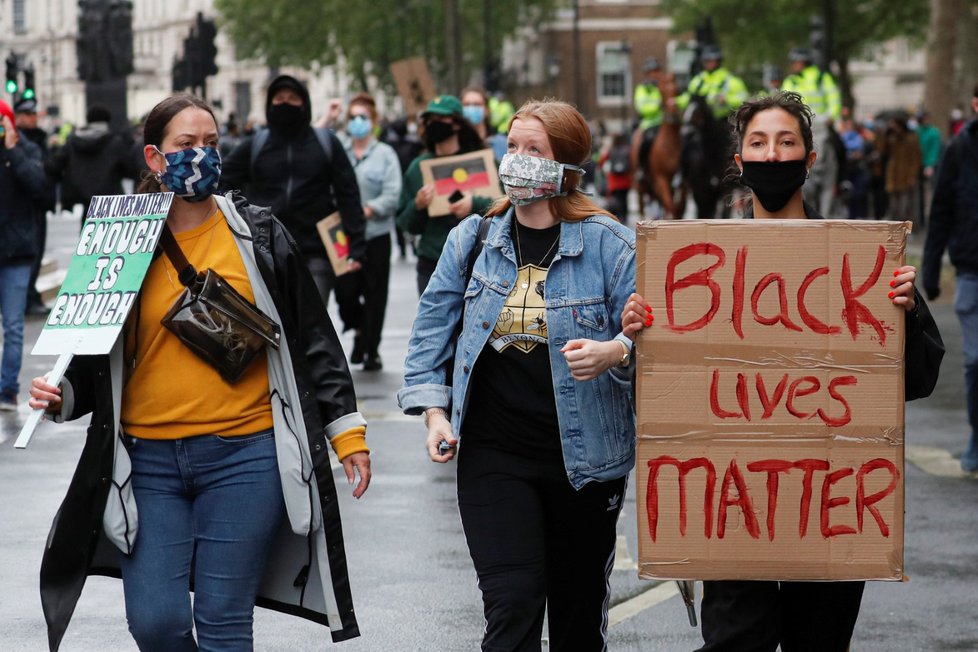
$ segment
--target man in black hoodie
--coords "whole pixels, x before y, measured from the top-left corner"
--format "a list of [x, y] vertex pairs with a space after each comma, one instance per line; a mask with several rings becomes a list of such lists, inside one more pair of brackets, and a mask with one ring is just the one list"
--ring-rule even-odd
[[342, 145], [333, 132], [326, 130], [317, 132], [311, 125], [311, 101], [306, 87], [292, 76], [282, 75], [272, 81], [267, 91], [266, 112], [267, 130], [243, 139], [224, 161], [221, 182], [221, 190], [241, 189], [252, 204], [270, 207], [274, 215], [285, 225], [303, 253], [325, 304], [336, 279], [315, 224], [338, 210], [349, 245], [350, 271], [358, 269], [367, 249], [364, 237], [365, 222], [356, 178]]
[[138, 173], [133, 164], [130, 154], [131, 139], [124, 134], [113, 131], [109, 126], [113, 116], [107, 108], [93, 104], [88, 110], [86, 117], [87, 125], [76, 130], [69, 136], [65, 145], [52, 155], [46, 164], [47, 171], [53, 178], [61, 183], [61, 200], [63, 207], [70, 208], [79, 203], [83, 206], [82, 220], [84, 221], [92, 196], [123, 194], [122, 178], [136, 179]]

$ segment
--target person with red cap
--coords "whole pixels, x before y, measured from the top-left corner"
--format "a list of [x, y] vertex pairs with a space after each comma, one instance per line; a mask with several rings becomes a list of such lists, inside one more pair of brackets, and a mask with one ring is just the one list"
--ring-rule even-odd
[[7, 103], [0, 99], [0, 198], [0, 231], [3, 235], [0, 239], [0, 312], [3, 334], [2, 359], [0, 363], [0, 411], [16, 411], [19, 388], [18, 377], [21, 368], [23, 344], [23, 328], [32, 263], [36, 253], [34, 213], [33, 204], [43, 196], [45, 179], [40, 150], [17, 131], [14, 112]]

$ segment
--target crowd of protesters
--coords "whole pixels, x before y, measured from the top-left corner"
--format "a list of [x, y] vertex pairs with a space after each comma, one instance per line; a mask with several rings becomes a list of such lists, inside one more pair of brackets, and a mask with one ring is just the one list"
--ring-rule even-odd
[[[460, 233], [479, 243], [477, 219], [455, 229], [472, 214], [500, 217], [485, 243], [515, 242], [527, 302], [544, 293], [536, 279], [570, 250], [566, 240], [582, 229], [565, 225], [580, 222], [588, 228], [595, 266], [611, 255], [623, 262], [614, 269], [628, 271], [635, 262], [627, 224], [630, 171], [624, 165], [625, 140], [620, 136], [593, 148], [590, 137], [597, 132], [573, 107], [553, 101], [524, 105], [511, 124], [513, 109], [479, 88], [433, 98], [420, 113], [386, 124], [372, 96], [359, 93], [345, 107], [334, 102], [325, 118], [313, 124], [312, 101], [304, 83], [284, 74], [270, 84], [266, 101], [267, 128], [243, 127], [233, 115], [220, 129], [221, 143], [211, 135], [212, 110], [204, 104], [187, 107], [207, 123], [203, 149], [217, 162], [219, 181], [203, 195], [240, 190], [257, 206], [269, 206], [282, 224], [281, 240], [309, 266], [303, 299], [316, 296], [326, 305], [334, 295], [345, 330], [354, 330], [354, 349], [348, 361], [371, 373], [381, 370], [380, 348], [393, 252], [391, 237], [396, 232], [402, 259], [412, 246], [422, 307], [430, 307], [438, 329], [464, 307], [473, 264], [456, 255]], [[832, 164], [816, 173], [812, 148], [805, 151], [817, 205], [824, 217], [907, 220], [926, 228], [932, 194], [940, 189], [943, 139], [925, 112], [892, 111], [861, 121], [848, 111], [816, 106], [815, 119], [798, 119], [799, 131], [819, 144]], [[160, 134], [114, 131], [108, 109], [90, 106], [85, 124], [63, 138], [50, 138], [36, 126], [36, 105], [20, 103], [13, 110], [24, 137], [38, 144], [16, 148], [18, 136], [6, 136], [7, 157], [17, 165], [23, 204], [31, 206], [17, 272], [26, 282], [44, 252], [44, 213], [58, 206], [82, 205], [82, 218], [93, 195], [123, 193], [125, 179], [137, 180], [155, 165], [158, 186], [174, 155], [191, 148], [171, 143], [179, 151], [162, 153]], [[419, 367], [417, 387], [402, 396], [404, 411], [427, 414], [430, 458], [440, 463], [454, 458], [460, 420], [428, 394], [432, 386], [462, 388], [467, 382], [441, 353], [454, 345], [447, 330], [437, 342], [416, 327], [412, 342]], [[563, 347], [572, 374], [551, 377], [549, 358], [528, 360], [524, 346], [486, 377], [501, 381], [513, 368], [567, 386], [601, 377], [612, 388], [623, 415], [629, 408], [627, 377], [604, 372], [632, 365], [631, 342], [610, 331], [603, 337]], [[607, 605], [603, 594], [585, 619], [556, 609], [560, 592], [537, 600], [523, 622], [514, 623], [493, 610], [509, 603], [521, 578], [514, 575], [495, 593], [489, 584], [491, 552], [476, 562], [486, 602], [487, 636], [539, 638], [544, 602], [551, 603], [550, 623], [565, 622], [566, 650], [575, 636], [604, 637]], [[545, 451], [563, 494], [576, 497], [587, 479], [605, 483], [600, 523], [605, 535], [590, 551], [597, 572], [588, 580], [603, 584], [617, 513], [608, 518], [608, 503], [618, 508], [632, 457], [615, 458], [613, 472], [592, 474], [572, 487], [564, 482], [570, 459], [560, 453], [559, 402], [536, 415], [547, 423]], [[437, 185], [423, 176], [421, 162], [489, 149], [507, 193], [504, 199], [480, 195], [478, 191], [452, 193], [446, 213], [432, 214]], [[324, 252], [319, 221], [335, 212], [340, 215], [348, 257], [342, 270]], [[731, 88], [719, 49], [713, 49], [702, 79], [677, 100], [688, 103], [697, 90]], [[610, 214], [586, 198], [588, 152], [605, 172]], [[613, 284], [619, 314], [635, 278], [615, 273], [585, 304]], [[506, 419], [481, 413], [488, 448], [493, 450]], [[723, 117], [753, 103], [728, 92], [712, 114]], [[19, 389], [15, 380], [2, 388], [4, 409], [17, 408]], [[965, 470], [978, 469], [978, 436], [972, 435]], [[785, 81], [824, 83], [821, 74], [809, 79], [804, 64]], [[35, 291], [21, 311], [43, 314], [45, 307]], [[773, 93], [808, 111], [801, 95], [782, 90]], [[524, 306], [526, 331], [540, 328], [540, 317]], [[484, 331], [500, 313], [498, 305], [478, 319]], [[975, 385], [973, 347], [968, 344], [968, 384]], [[471, 518], [466, 529], [491, 531], [480, 516]], [[493, 356], [484, 339], [468, 354]], [[797, 209], [806, 198], [801, 181], [793, 191]], [[549, 277], [583, 292], [588, 290], [556, 274]], [[49, 401], [57, 388], [37, 383]], [[517, 393], [504, 398], [518, 406], [526, 397]], [[223, 197], [216, 206], [232, 214], [232, 205]], [[416, 351], [437, 345], [429, 360]], [[181, 210], [192, 211], [195, 197], [188, 197]], [[927, 293], [936, 298], [940, 288], [932, 281]], [[424, 376], [440, 367], [437, 383]], [[504, 257], [494, 249], [482, 261]], [[913, 276], [903, 294], [913, 295]], [[350, 379], [344, 363], [341, 368], [344, 384]], [[596, 433], [608, 430], [588, 420]], [[561, 497], [561, 510], [574, 503]], [[14, 126], [6, 111], [3, 126]], [[521, 233], [529, 256], [523, 259]], [[922, 302], [905, 305], [909, 313]]]

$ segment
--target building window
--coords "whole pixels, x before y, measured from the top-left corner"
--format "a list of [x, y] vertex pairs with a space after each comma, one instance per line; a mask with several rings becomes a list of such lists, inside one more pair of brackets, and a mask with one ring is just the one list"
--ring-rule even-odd
[[630, 53], [626, 43], [617, 42], [602, 42], [597, 44], [596, 49], [597, 84], [597, 99], [600, 105], [614, 105], [627, 102], [631, 86]]
[[13, 0], [13, 17], [14, 31], [18, 34], [24, 34], [27, 30], [25, 10], [25, 6], [26, 0]]

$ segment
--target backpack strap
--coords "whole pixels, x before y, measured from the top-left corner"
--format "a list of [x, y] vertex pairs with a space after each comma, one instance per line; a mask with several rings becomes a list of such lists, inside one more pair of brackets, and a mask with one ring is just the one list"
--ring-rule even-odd
[[327, 165], [332, 165], [333, 145], [332, 130], [328, 128], [323, 128], [315, 127], [314, 131], [326, 157]]
[[252, 138], [250, 154], [250, 176], [253, 180], [255, 176], [254, 171], [255, 164], [259, 154], [269, 138], [269, 130], [265, 128], [256, 132]]
[[[265, 128], [255, 133], [251, 141], [250, 164], [251, 177], [254, 178], [254, 167], [257, 159], [261, 151], [268, 140], [269, 136], [269, 130]], [[333, 145], [332, 130], [325, 128], [314, 128], [315, 134], [324, 152], [328, 165], [332, 164]]]

